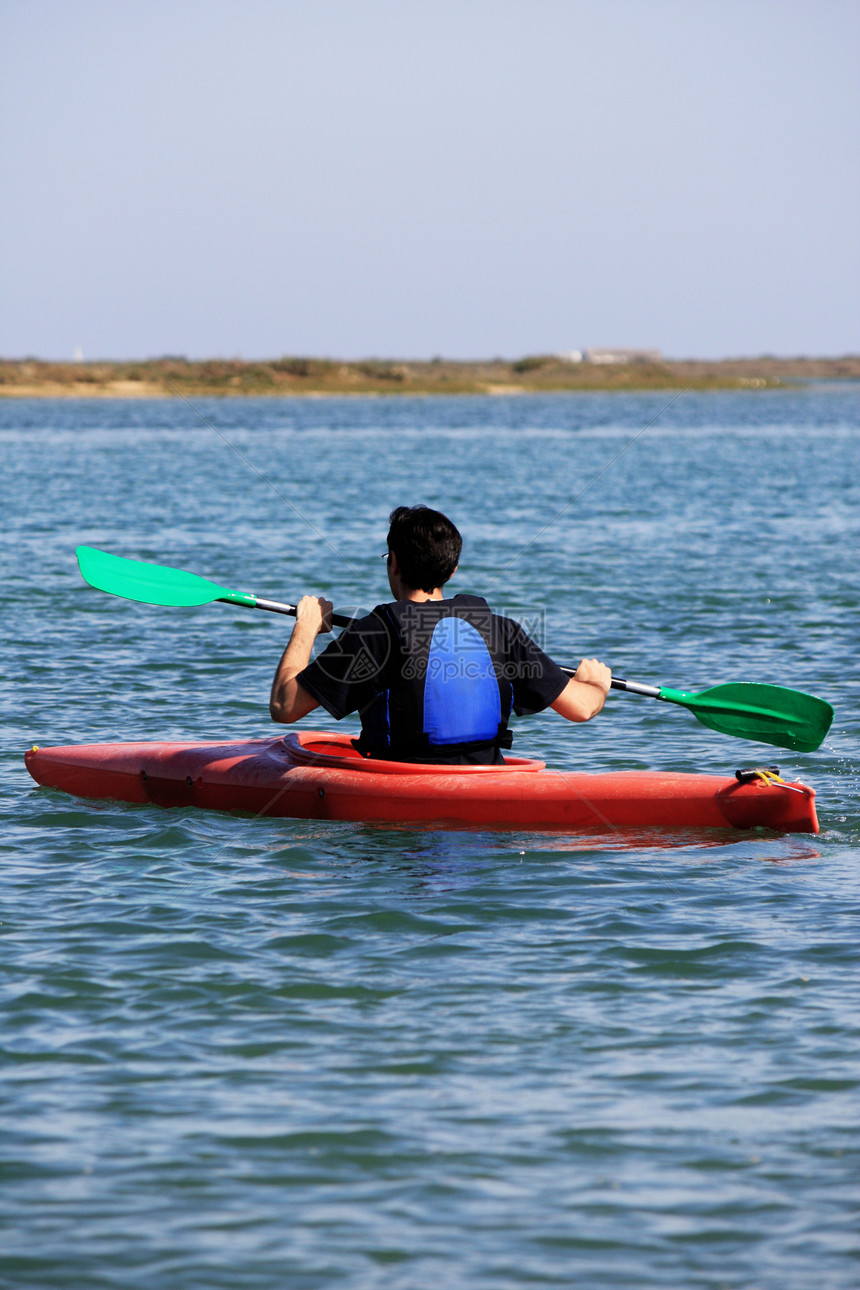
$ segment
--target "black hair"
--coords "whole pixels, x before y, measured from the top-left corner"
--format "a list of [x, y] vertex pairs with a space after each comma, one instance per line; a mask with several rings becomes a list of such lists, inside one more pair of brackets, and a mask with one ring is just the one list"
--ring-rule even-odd
[[431, 592], [448, 581], [457, 567], [462, 547], [462, 538], [455, 526], [444, 514], [422, 505], [412, 507], [401, 506], [392, 511], [389, 518], [388, 549], [396, 555], [402, 579], [410, 589]]

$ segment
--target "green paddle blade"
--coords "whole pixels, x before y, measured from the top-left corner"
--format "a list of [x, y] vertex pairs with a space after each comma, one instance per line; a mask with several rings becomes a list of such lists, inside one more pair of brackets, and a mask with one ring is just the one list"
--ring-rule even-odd
[[167, 606], [197, 606], [220, 600], [253, 608], [256, 604], [256, 596], [231, 590], [192, 573], [120, 557], [86, 546], [78, 546], [76, 552], [80, 571], [86, 582], [97, 589], [127, 599], [147, 604]]
[[818, 748], [828, 733], [834, 714], [832, 706], [819, 698], [781, 687], [763, 684], [741, 682], [721, 685], [695, 695], [661, 687], [659, 698], [686, 707], [708, 728], [736, 737], [757, 741], [802, 752], [811, 752]]

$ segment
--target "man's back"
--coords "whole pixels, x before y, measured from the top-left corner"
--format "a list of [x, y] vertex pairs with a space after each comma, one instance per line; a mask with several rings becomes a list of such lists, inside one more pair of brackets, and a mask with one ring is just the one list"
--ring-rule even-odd
[[488, 764], [501, 760], [500, 749], [511, 745], [507, 724], [512, 709], [521, 715], [541, 710], [553, 702], [567, 683], [567, 676], [539, 649], [513, 620], [495, 615], [481, 597], [461, 594], [451, 599], [391, 602], [377, 606], [371, 614], [352, 625], [297, 677], [300, 685], [337, 720], [357, 710], [363, 723], [358, 747], [368, 755], [398, 760], [444, 762], [450, 764]]

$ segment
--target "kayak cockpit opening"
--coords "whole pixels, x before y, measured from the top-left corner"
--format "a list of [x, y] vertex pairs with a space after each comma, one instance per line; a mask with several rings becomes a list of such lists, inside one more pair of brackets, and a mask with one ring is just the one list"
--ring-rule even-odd
[[288, 733], [280, 742], [290, 760], [296, 764], [324, 766], [339, 769], [390, 775], [479, 776], [493, 775], [504, 776], [513, 772], [537, 772], [546, 769], [546, 763], [538, 759], [506, 755], [503, 765], [441, 765], [437, 763], [409, 763], [367, 758], [356, 749], [349, 735], [316, 731], [302, 731]]

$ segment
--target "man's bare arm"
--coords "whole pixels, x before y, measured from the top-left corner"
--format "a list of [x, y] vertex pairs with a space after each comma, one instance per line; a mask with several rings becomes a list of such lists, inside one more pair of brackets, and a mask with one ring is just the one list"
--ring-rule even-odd
[[554, 710], [567, 719], [576, 722], [584, 722], [590, 720], [602, 710], [611, 683], [611, 672], [609, 668], [595, 659], [582, 659], [573, 678], [567, 684], [555, 702], [551, 705]]
[[270, 714], [274, 722], [290, 724], [297, 721], [320, 705], [297, 681], [298, 674], [308, 665], [314, 641], [317, 635], [331, 630], [332, 603], [322, 598], [307, 596], [298, 601], [296, 621], [289, 641], [276, 670], [270, 697]]

